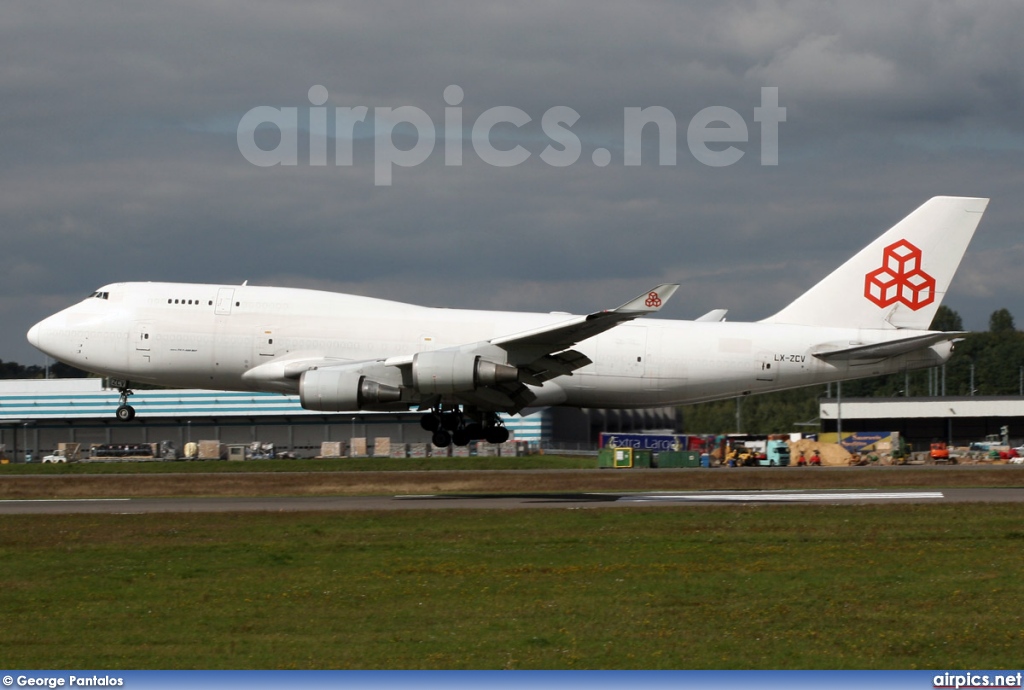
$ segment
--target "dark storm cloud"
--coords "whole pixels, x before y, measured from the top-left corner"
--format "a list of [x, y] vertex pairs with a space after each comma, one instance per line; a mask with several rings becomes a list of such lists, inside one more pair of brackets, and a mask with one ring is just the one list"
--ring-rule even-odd
[[[687, 318], [723, 306], [736, 318], [761, 318], [775, 311], [930, 196], [940, 194], [990, 195], [994, 200], [947, 298], [973, 328], [985, 328], [989, 312], [1005, 306], [1024, 319], [1024, 288], [1006, 278], [1024, 259], [1020, 230], [1024, 124], [1021, 73], [1024, 12], [1016, 2], [546, 2], [324, 3], [216, 2], [15, 2], [7, 3], [0, 25], [0, 224], [3, 242], [0, 359], [39, 361], [22, 335], [31, 323], [102, 284], [118, 280], [174, 280], [306, 285], [434, 304], [487, 308], [584, 310], [615, 305], [663, 279], [684, 284], [667, 314]], [[299, 166], [260, 168], [245, 161], [236, 144], [235, 125], [254, 106], [295, 107], [307, 118], [312, 85], [328, 89], [327, 108], [416, 106], [431, 116], [439, 134], [432, 156], [420, 166], [395, 169], [391, 187], [374, 186], [372, 139], [356, 142], [354, 166], [333, 166], [333, 138], [326, 167], [308, 165], [308, 130], [299, 122]], [[495, 105], [519, 107], [533, 119], [527, 127], [499, 129], [502, 149], [522, 143], [532, 156], [519, 167], [497, 168], [483, 164], [466, 135], [462, 167], [444, 166], [444, 88], [460, 85], [465, 128]], [[704, 166], [688, 151], [686, 133], [690, 118], [708, 106], [727, 106], [741, 115], [750, 131], [741, 162], [723, 169]], [[642, 167], [623, 166], [623, 108], [656, 106], [668, 108], [678, 121], [677, 164], [659, 167], [655, 131], [646, 129]], [[548, 141], [539, 123], [546, 110], [563, 104], [579, 112], [580, 161], [563, 169], [538, 159]], [[753, 117], [763, 87], [777, 87], [788, 118], [779, 128], [779, 166], [759, 166], [761, 132]], [[612, 163], [600, 168], [590, 159], [596, 148], [608, 148]]]

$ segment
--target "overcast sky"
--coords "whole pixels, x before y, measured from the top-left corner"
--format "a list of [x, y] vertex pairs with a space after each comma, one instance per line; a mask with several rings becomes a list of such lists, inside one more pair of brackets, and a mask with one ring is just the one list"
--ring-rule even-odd
[[[985, 329], [990, 312], [1006, 306], [1024, 324], [1024, 41], [1024, 6], [1019, 2], [891, 2], [699, 2], [575, 0], [524, 2], [344, 2], [7, 0], [0, 14], [0, 359], [42, 364], [23, 336], [31, 324], [108, 283], [132, 279], [319, 287], [432, 305], [542, 311], [612, 308], [662, 280], [683, 285], [662, 315], [692, 319], [714, 308], [730, 308], [730, 320], [760, 319], [778, 310], [932, 195], [991, 196], [992, 202], [946, 299], [972, 329]], [[375, 184], [374, 113], [406, 106], [420, 110], [438, 127], [433, 151], [420, 165], [393, 168], [390, 186]], [[688, 147], [687, 132], [693, 118], [708, 107], [730, 108], [743, 120], [748, 137], [731, 145], [744, 154], [732, 166], [707, 166]], [[239, 149], [237, 128], [244, 115], [259, 106], [297, 109], [298, 132], [261, 126], [255, 140], [266, 151], [297, 140], [297, 165], [254, 166]], [[665, 107], [677, 124], [676, 162], [659, 166], [657, 129], [644, 129], [641, 166], [625, 166], [624, 109]], [[493, 148], [529, 153], [522, 164], [498, 168], [477, 154], [470, 132], [482, 113], [501, 105], [519, 109], [531, 119], [526, 125], [499, 124], [490, 131]], [[540, 157], [554, 143], [541, 119], [558, 105], [574, 109], [580, 118], [566, 128], [580, 144], [579, 160], [558, 168]], [[754, 119], [765, 87], [775, 87], [787, 119], [778, 125], [778, 166], [762, 165], [762, 126]], [[310, 88], [327, 90], [327, 165], [310, 164]], [[445, 88], [461, 87], [462, 165], [445, 165]], [[370, 113], [351, 138], [334, 136], [334, 109], [363, 107]], [[411, 127], [398, 125], [394, 145], [412, 147]], [[337, 147], [353, 147], [352, 165], [335, 165]]]

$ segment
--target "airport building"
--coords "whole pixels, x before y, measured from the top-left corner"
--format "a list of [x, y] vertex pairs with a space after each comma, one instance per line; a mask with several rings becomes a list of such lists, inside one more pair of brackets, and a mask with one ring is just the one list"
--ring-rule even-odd
[[[0, 442], [11, 459], [23, 459], [27, 452], [35, 458], [52, 451], [61, 443], [79, 443], [85, 450], [96, 444], [136, 444], [169, 441], [179, 450], [188, 443], [211, 439], [226, 444], [273, 444], [276, 450], [300, 457], [317, 456], [324, 442], [341, 442], [349, 449], [352, 439], [389, 438], [391, 445], [429, 444], [430, 434], [420, 427], [421, 413], [414, 411], [394, 413], [365, 412], [327, 413], [302, 409], [298, 396], [269, 393], [202, 390], [137, 390], [130, 400], [138, 415], [130, 423], [117, 420], [114, 415], [120, 394], [99, 378], [38, 380], [0, 380]], [[532, 449], [593, 450], [600, 432], [678, 429], [676, 408], [660, 408], [652, 410], [587, 410], [547, 408], [521, 416], [501, 416], [514, 441], [527, 443]]]
[[[377, 412], [327, 413], [302, 409], [298, 397], [269, 393], [198, 390], [139, 390], [130, 398], [138, 417], [129, 423], [114, 419], [119, 393], [99, 378], [37, 380], [0, 380], [0, 445], [11, 459], [22, 460], [27, 452], [37, 458], [65, 442], [80, 443], [84, 450], [95, 444], [133, 444], [169, 441], [180, 451], [187, 443], [213, 439], [225, 444], [271, 443], [279, 451], [305, 457], [319, 455], [323, 442], [341, 442], [347, 450], [353, 439], [389, 438], [392, 445], [429, 444], [430, 434], [419, 427], [420, 412], [381, 413]], [[870, 398], [824, 399], [820, 404], [821, 432], [864, 432], [895, 431], [916, 447], [925, 447], [934, 440], [962, 446], [1000, 433], [1007, 426], [1011, 439], [1024, 439], [1024, 396], [971, 397]], [[560, 450], [594, 450], [601, 432], [680, 431], [683, 424], [676, 407], [641, 410], [546, 408], [521, 416], [501, 415], [514, 440], [526, 443], [533, 449]]]
[[982, 440], [991, 435], [1001, 435], [1002, 427], [1007, 426], [1011, 440], [1024, 437], [1024, 396], [1001, 396], [943, 397], [824, 399], [820, 405], [820, 417], [823, 432], [837, 432], [897, 431], [915, 448], [927, 448], [930, 442], [944, 441], [951, 445], [961, 446]]

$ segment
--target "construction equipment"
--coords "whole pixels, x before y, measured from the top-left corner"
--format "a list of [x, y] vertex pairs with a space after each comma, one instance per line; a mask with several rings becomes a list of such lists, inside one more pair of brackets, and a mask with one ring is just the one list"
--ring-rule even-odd
[[933, 442], [930, 446], [929, 457], [935, 462], [950, 462], [956, 464], [956, 459], [951, 457], [951, 456], [946, 442]]

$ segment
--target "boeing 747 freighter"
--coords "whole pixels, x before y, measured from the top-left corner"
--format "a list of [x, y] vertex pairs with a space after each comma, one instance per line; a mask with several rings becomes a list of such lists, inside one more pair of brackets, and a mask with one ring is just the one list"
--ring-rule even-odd
[[136, 412], [128, 403], [132, 384], [298, 394], [304, 408], [327, 411], [419, 409], [438, 446], [483, 438], [495, 443], [508, 437], [496, 414], [546, 406], [637, 408], [699, 402], [935, 366], [948, 360], [958, 333], [928, 330], [989, 200], [984, 198], [934, 197], [779, 312], [756, 323], [727, 322], [721, 309], [693, 321], [637, 318], [659, 311], [678, 286], [658, 285], [617, 308], [579, 315], [432, 308], [359, 296], [292, 288], [174, 283], [115, 283], [99, 288], [89, 298], [39, 322], [27, 333], [31, 344], [59, 361], [117, 380], [121, 395], [116, 417], [130, 421]]

